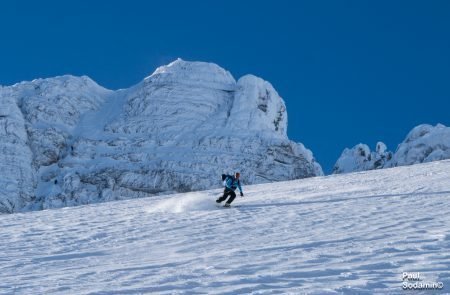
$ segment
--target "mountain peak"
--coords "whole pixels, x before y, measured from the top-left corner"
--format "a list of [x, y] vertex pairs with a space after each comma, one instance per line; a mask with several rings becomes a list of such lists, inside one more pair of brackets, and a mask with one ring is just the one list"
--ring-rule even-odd
[[234, 90], [236, 82], [230, 72], [213, 63], [194, 61], [186, 61], [180, 58], [179, 58], [167, 65], [160, 66], [148, 77], [144, 79], [146, 82], [159, 83], [187, 83], [210, 88], [211, 87], [226, 90]]

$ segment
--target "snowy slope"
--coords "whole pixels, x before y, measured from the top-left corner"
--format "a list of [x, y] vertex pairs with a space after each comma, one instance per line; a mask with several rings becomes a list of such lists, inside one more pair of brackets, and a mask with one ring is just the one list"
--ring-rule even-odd
[[401, 277], [403, 272], [421, 272], [422, 282], [444, 282], [445, 289], [422, 294], [450, 292], [450, 208], [448, 204], [450, 196], [450, 160], [424, 164], [348, 174], [250, 186], [244, 186], [245, 197], [235, 199], [236, 208], [226, 209], [215, 208], [214, 201], [220, 190], [170, 195], [76, 207], [0, 216], [0, 293], [5, 294], [166, 294], [183, 293], [230, 294], [243, 293], [268, 294], [291, 293], [339, 294], [343, 293], [362, 294], [404, 294]]
[[148, 196], [164, 193], [193, 191], [214, 187], [218, 174], [239, 171], [245, 176], [247, 184], [304, 178], [323, 174], [320, 166], [315, 160], [311, 152], [300, 143], [292, 142], [287, 136], [287, 112], [284, 102], [270, 83], [252, 75], [247, 75], [236, 81], [229, 72], [215, 64], [202, 62], [190, 62], [179, 59], [157, 69], [154, 73], [133, 87], [116, 91], [106, 90], [87, 77], [64, 76], [21, 83], [0, 89], [0, 106], [12, 112], [9, 118], [0, 111], [0, 127], [8, 125], [9, 131], [0, 130], [0, 150], [5, 151], [0, 157], [0, 186], [8, 188], [0, 191], [0, 212], [21, 211], [61, 207]]

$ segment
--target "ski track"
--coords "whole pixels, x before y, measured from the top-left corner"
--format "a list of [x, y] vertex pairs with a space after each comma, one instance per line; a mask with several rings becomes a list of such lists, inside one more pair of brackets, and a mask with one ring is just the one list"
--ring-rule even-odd
[[0, 294], [143, 294], [149, 293], [230, 294], [243, 293], [266, 294], [296, 293], [331, 294], [340, 293], [379, 294], [429, 294], [437, 292], [406, 292], [401, 289], [401, 276], [403, 271], [420, 271], [424, 281], [442, 281], [446, 287], [440, 292], [450, 292], [450, 211], [449, 207], [450, 187], [450, 160], [413, 166], [244, 187], [246, 198], [237, 197], [234, 203], [238, 207], [227, 209], [218, 208], [213, 201], [222, 191], [216, 190], [123, 201], [61, 209], [0, 216]]

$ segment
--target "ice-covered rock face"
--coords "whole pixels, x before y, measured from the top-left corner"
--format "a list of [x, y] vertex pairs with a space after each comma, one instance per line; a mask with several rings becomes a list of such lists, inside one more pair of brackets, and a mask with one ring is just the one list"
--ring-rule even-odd
[[35, 182], [32, 166], [32, 153], [28, 145], [28, 141], [24, 118], [14, 99], [9, 92], [4, 89], [0, 88], [0, 213], [11, 213], [18, 210], [28, 203], [32, 201], [35, 194], [34, 190]]
[[[88, 78], [67, 76], [21, 83], [1, 90], [10, 98], [5, 104], [15, 104], [21, 132], [23, 139], [18, 145], [28, 149], [28, 156], [24, 158], [23, 167], [37, 182], [32, 182], [31, 195], [36, 199], [20, 205], [26, 209], [58, 207], [147, 196], [163, 193], [189, 191], [220, 187], [220, 173], [241, 172], [242, 182], [246, 184], [302, 178], [322, 174], [321, 166], [314, 160], [312, 153], [301, 144], [290, 141], [286, 136], [287, 116], [285, 105], [282, 99], [268, 82], [250, 75], [244, 76], [237, 83], [229, 72], [214, 64], [201, 62], [188, 62], [179, 59], [168, 65], [158, 68], [153, 74], [131, 88], [117, 91], [106, 90]], [[11, 166], [12, 160], [3, 165]], [[19, 191], [16, 185], [13, 190]]]
[[199, 62], [187, 62], [179, 59], [169, 65], [158, 68], [154, 73], [139, 84], [128, 91], [126, 95], [126, 100], [124, 116], [106, 127], [112, 132], [129, 134], [144, 133], [153, 138], [164, 138], [171, 139], [203, 129], [212, 129], [211, 127], [223, 125], [233, 100], [233, 94], [236, 87], [236, 82], [230, 73], [214, 64]]
[[23, 82], [6, 88], [7, 93], [16, 101], [20, 108], [27, 123], [27, 127], [28, 139], [30, 143], [30, 147], [33, 151], [33, 166], [37, 168], [50, 165], [58, 162], [63, 156], [62, 154], [65, 150], [82, 115], [88, 111], [97, 110], [103, 103], [107, 95], [112, 92], [103, 88], [98, 85], [88, 77], [76, 77], [68, 75], [46, 79], [39, 79], [29, 82]]
[[62, 128], [70, 128], [76, 125], [81, 114], [89, 110], [95, 110], [103, 103], [104, 97], [109, 91], [101, 87], [89, 78], [85, 76], [81, 77], [76, 77], [67, 75], [58, 77], [46, 79], [38, 79], [31, 82], [23, 82], [15, 85], [10, 88], [11, 93], [17, 100], [24, 114], [27, 121], [32, 124], [39, 123], [40, 127], [46, 124], [53, 126], [58, 125]]
[[275, 90], [270, 83], [252, 75], [247, 75], [239, 79], [236, 90], [233, 105], [230, 112], [230, 118], [228, 121], [228, 127], [235, 129], [243, 129], [256, 132], [267, 132], [287, 138], [287, 114], [284, 102]]
[[399, 146], [389, 166], [398, 166], [409, 165], [446, 159], [450, 159], [450, 128], [440, 124], [434, 126], [426, 124], [418, 126], [411, 130], [404, 141]]
[[346, 148], [341, 155], [334, 166], [333, 170], [333, 174], [349, 173], [352, 172], [363, 171], [383, 168], [386, 164], [392, 157], [392, 153], [388, 151], [386, 145], [382, 142], [378, 142], [375, 151], [371, 151], [369, 147], [365, 144], [359, 144], [351, 149]]

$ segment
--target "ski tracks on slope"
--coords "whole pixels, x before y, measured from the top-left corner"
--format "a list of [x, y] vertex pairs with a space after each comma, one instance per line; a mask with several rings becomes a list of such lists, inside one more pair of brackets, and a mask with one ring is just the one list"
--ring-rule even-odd
[[450, 291], [450, 209], [447, 205], [450, 194], [450, 161], [376, 171], [244, 187], [246, 197], [237, 197], [234, 204], [241, 206], [228, 210], [217, 210], [214, 201], [221, 191], [214, 191], [182, 194], [4, 216], [0, 217], [0, 270], [2, 274], [0, 293], [28, 294], [32, 293], [127, 294], [152, 293], [170, 294], [177, 293], [303, 293], [333, 294], [340, 293], [402, 293], [402, 271], [420, 271], [425, 281], [442, 281], [446, 287], [445, 292]]

